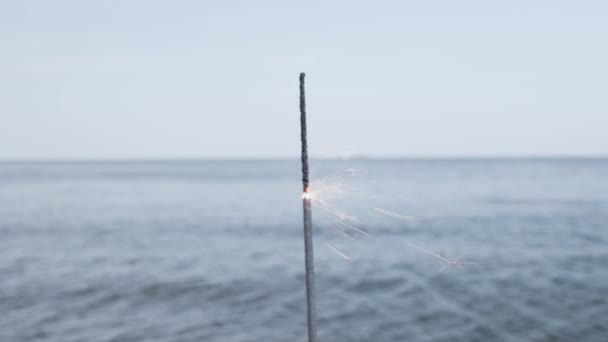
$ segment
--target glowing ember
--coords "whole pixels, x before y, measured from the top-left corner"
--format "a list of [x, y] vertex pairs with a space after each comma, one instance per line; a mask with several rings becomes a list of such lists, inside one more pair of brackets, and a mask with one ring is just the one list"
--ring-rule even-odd
[[307, 192], [303, 192], [302, 197], [303, 199], [307, 199], [311, 200], [313, 198], [313, 194], [311, 192], [305, 191]]

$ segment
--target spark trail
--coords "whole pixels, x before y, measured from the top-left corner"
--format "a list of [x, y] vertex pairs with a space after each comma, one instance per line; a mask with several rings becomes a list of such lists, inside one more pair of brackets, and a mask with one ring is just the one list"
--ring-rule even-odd
[[[349, 168], [343, 171], [335, 172], [328, 176], [315, 181], [314, 187], [315, 191], [311, 193], [310, 197], [327, 216], [332, 217], [333, 227], [337, 233], [350, 240], [356, 240], [360, 237], [374, 238], [369, 231], [358, 217], [332, 204], [332, 199], [347, 198], [348, 203], [356, 203], [372, 212], [401, 221], [412, 223], [417, 222], [417, 218], [409, 215], [404, 215], [367, 203], [363, 194], [357, 192], [358, 189], [348, 185], [347, 179], [368, 175], [368, 171], [363, 169]], [[465, 265], [473, 265], [478, 263], [463, 261], [458, 258], [452, 259], [414, 243], [409, 241], [404, 241], [406, 245], [425, 255], [435, 258], [440, 264], [439, 274], [452, 266], [463, 270]], [[349, 261], [356, 259], [339, 250], [328, 243], [327, 247], [339, 256]]]

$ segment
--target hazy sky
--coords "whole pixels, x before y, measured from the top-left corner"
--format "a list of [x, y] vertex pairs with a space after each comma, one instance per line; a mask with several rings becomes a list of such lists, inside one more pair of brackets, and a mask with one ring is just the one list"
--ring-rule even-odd
[[604, 1], [248, 1], [39, 1], [0, 1], [0, 158], [71, 158], [290, 157], [299, 154], [299, 134], [297, 80], [299, 71], [307, 71], [311, 156], [337, 155], [343, 152], [377, 156], [554, 155], [608, 155], [608, 3]]

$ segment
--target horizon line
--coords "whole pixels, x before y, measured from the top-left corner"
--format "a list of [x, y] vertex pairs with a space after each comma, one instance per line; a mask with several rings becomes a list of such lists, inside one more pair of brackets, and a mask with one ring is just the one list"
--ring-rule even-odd
[[[468, 160], [557, 160], [580, 159], [608, 159], [608, 154], [544, 154], [516, 155], [511, 155], [400, 155], [389, 155], [385, 156], [371, 155], [357, 155], [345, 158], [340, 156], [322, 157], [310, 157], [311, 160], [321, 161], [325, 160], [332, 161], [363, 161], [367, 160], [372, 161], [395, 161], [406, 160], [419, 161]], [[183, 162], [206, 161], [215, 161], [219, 162], [224, 161], [283, 161], [300, 160], [299, 156], [255, 156], [229, 157], [213, 156], [187, 157], [183, 156], [173, 157], [164, 157], [160, 156], [158, 157], [7, 157], [0, 157], [0, 163], [57, 162], [162, 162]]]

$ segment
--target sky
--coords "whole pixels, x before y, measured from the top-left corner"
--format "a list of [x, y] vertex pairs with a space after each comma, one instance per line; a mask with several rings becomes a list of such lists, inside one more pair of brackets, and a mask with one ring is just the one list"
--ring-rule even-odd
[[601, 1], [160, 1], [140, 0], [100, 1], [0, 1], [0, 159], [193, 158], [270, 158], [297, 157], [299, 148], [298, 73], [307, 72], [310, 156], [327, 157], [348, 155], [378, 157], [547, 156], [608, 156], [608, 3]]

